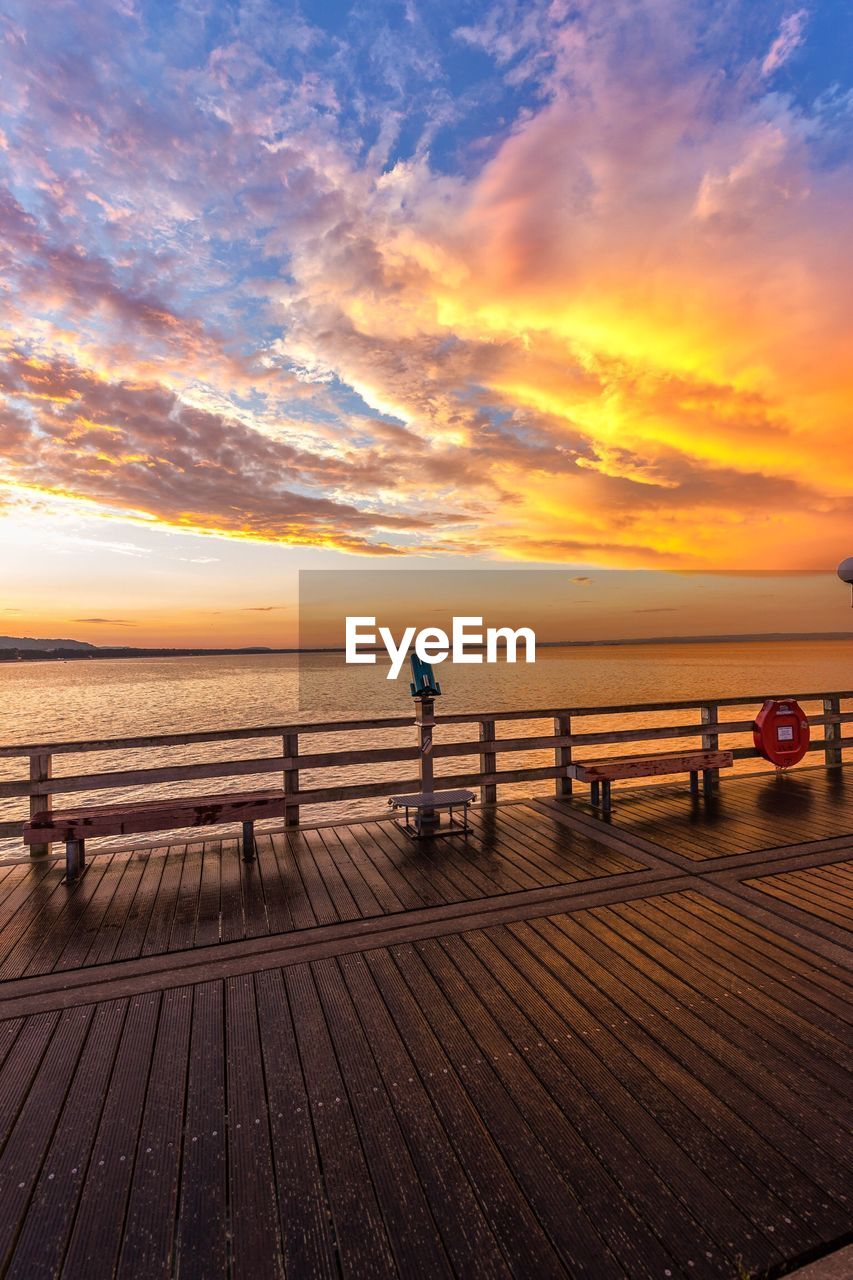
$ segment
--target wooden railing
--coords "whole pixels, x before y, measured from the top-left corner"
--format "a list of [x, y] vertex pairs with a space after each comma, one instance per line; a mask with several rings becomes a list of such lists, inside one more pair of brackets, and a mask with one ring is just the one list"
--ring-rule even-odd
[[[285, 792], [291, 797], [287, 824], [297, 825], [301, 806], [333, 803], [419, 789], [424, 778], [423, 760], [429, 754], [431, 777], [433, 762], [461, 757], [478, 757], [478, 770], [434, 775], [441, 787], [479, 787], [482, 803], [495, 802], [499, 786], [554, 778], [558, 796], [570, 795], [572, 784], [565, 771], [569, 763], [592, 758], [589, 750], [693, 738], [706, 749], [716, 749], [723, 739], [752, 732], [753, 716], [768, 695], [707, 700], [504, 711], [422, 714], [359, 720], [343, 720], [94, 740], [0, 746], [0, 757], [29, 759], [29, 777], [0, 782], [0, 798], [28, 797], [30, 816], [51, 809], [54, 796], [131, 787], [148, 787], [183, 781], [280, 773]], [[236, 743], [260, 739], [276, 740], [276, 752], [255, 757], [153, 765], [149, 767], [54, 775], [54, 759], [61, 755], [165, 749], [212, 743]], [[842, 703], [853, 699], [852, 691], [780, 694], [820, 709], [807, 715], [810, 726], [823, 728], [823, 735], [810, 743], [809, 752], [822, 752], [827, 767], [839, 766], [853, 738], [843, 736], [842, 726], [853, 722], [853, 710], [842, 710]], [[305, 751], [306, 740], [317, 734], [373, 733], [389, 729], [413, 731], [411, 744], [325, 751]], [[408, 760], [417, 766], [411, 777], [306, 786], [305, 774], [318, 770], [343, 771]], [[498, 768], [498, 756], [541, 751], [553, 752], [553, 764]], [[515, 721], [549, 721], [548, 732], [514, 737], [498, 737], [498, 726]], [[477, 737], [456, 741], [434, 741], [444, 726], [477, 725]], [[579, 722], [618, 717], [619, 727], [578, 732]], [[675, 723], [643, 726], [636, 718], [672, 712]], [[20, 836], [22, 819], [0, 823], [0, 837]], [[733, 747], [735, 760], [757, 756], [753, 746]], [[749, 707], [748, 718], [721, 718], [741, 707]], [[32, 853], [46, 852], [44, 846], [33, 846]]]

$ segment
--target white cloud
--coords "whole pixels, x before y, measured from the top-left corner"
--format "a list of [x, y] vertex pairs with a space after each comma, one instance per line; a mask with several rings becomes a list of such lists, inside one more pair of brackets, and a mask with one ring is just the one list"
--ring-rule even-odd
[[786, 62], [797, 47], [803, 42], [805, 25], [808, 18], [808, 10], [800, 9], [783, 19], [778, 33], [762, 63], [761, 70], [763, 76], [770, 76]]

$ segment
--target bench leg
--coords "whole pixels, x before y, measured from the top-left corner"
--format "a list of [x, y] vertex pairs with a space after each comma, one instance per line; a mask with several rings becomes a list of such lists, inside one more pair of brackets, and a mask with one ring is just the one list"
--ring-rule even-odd
[[712, 794], [714, 783], [714, 777], [715, 771], [712, 769], [705, 769], [703, 772], [703, 787], [704, 793], [707, 797]]
[[699, 791], [698, 772], [694, 770], [690, 772], [690, 792], [692, 796], [698, 796]]
[[611, 812], [612, 807], [611, 800], [611, 784], [610, 780], [602, 780], [602, 812], [607, 814]]
[[242, 857], [244, 862], [252, 862], [255, 856], [254, 821], [248, 821], [242, 823]]
[[68, 839], [66, 843], [66, 873], [65, 880], [67, 884], [74, 884], [83, 874], [86, 868], [85, 853], [85, 841], [81, 839]]
[[590, 783], [590, 802], [593, 807], [598, 807], [600, 800], [600, 784], [597, 780]]

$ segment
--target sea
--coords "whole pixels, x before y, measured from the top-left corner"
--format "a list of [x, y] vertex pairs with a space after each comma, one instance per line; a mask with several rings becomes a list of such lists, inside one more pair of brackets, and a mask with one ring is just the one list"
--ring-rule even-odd
[[[7, 662], [0, 664], [0, 746], [39, 744], [358, 719], [411, 714], [412, 705], [406, 672], [396, 681], [387, 679], [387, 663], [346, 667], [341, 654], [257, 654], [245, 655]], [[436, 667], [443, 692], [436, 709], [444, 713], [490, 712], [604, 706], [627, 707], [634, 703], [745, 697], [758, 709], [764, 698], [853, 688], [853, 639], [685, 643], [539, 648], [536, 663]], [[53, 761], [54, 777], [220, 759], [242, 759], [280, 754], [280, 740], [251, 738], [239, 742], [57, 754]], [[185, 794], [276, 785], [281, 775], [259, 774], [239, 777], [75, 793], [66, 798], [69, 805], [144, 798], [153, 794]], [[413, 742], [411, 729], [305, 734], [301, 752], [368, 748]], [[318, 786], [414, 775], [413, 762], [374, 765], [366, 762], [344, 770], [302, 771], [301, 786]], [[581, 731], [691, 722], [695, 711], [585, 717], [572, 726]], [[384, 801], [374, 798], [305, 807], [302, 819], [320, 821], [379, 813]], [[499, 755], [499, 768], [553, 764], [553, 751]], [[497, 726], [499, 738], [549, 732], [551, 727], [531, 719]], [[0, 782], [27, 778], [27, 758], [0, 758]], [[25, 817], [27, 799], [0, 797], [0, 823]], [[437, 741], [477, 739], [477, 725], [455, 725], [439, 730]], [[553, 791], [553, 781], [518, 783], [500, 790], [502, 796]], [[447, 773], [476, 768], [476, 757], [455, 757], [440, 762]], [[0, 839], [0, 857], [18, 856], [24, 850], [19, 838]], [[749, 738], [727, 740], [725, 746], [748, 742]], [[733, 719], [752, 718], [747, 707]], [[649, 750], [667, 749], [658, 741]]]

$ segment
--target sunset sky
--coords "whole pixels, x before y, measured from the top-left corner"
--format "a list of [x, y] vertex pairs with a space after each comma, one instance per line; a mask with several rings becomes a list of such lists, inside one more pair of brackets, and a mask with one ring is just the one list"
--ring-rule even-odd
[[[853, 233], [853, 10], [850, 5], [670, 0], [320, 2], [87, 0], [5, 1], [0, 30], [0, 632], [129, 644], [293, 643], [297, 569], [517, 565], [638, 568], [827, 569], [853, 550]], [[838, 628], [849, 626], [848, 598], [840, 593]], [[757, 610], [732, 630], [760, 630]]]

